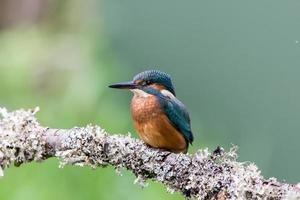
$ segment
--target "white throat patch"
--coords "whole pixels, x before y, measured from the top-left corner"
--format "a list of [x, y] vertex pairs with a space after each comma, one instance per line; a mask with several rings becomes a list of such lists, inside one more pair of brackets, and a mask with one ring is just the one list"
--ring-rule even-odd
[[143, 97], [144, 98], [149, 96], [151, 95], [147, 93], [142, 90], [138, 89], [131, 89], [130, 92], [131, 90], [134, 94], [135, 95], [139, 97]]
[[169, 99], [173, 99], [176, 97], [169, 91], [164, 89], [160, 91], [161, 93], [162, 94], [166, 97], [171, 98]]

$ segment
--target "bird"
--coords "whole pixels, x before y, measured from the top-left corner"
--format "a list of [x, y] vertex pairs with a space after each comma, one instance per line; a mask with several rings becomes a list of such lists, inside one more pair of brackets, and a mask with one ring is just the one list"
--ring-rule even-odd
[[176, 153], [187, 153], [188, 148], [194, 139], [191, 127], [190, 117], [186, 107], [176, 96], [174, 87], [170, 75], [164, 72], [157, 70], [148, 70], [137, 74], [131, 81], [112, 84], [107, 87], [118, 89], [126, 89], [133, 92], [133, 96], [131, 100], [130, 110], [133, 123], [135, 130], [142, 141], [151, 147], [165, 150]]

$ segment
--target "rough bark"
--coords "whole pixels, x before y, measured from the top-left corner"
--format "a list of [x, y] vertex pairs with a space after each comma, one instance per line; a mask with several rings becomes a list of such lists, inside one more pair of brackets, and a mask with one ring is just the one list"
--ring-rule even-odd
[[0, 175], [3, 175], [3, 170], [14, 164], [18, 166], [24, 163], [35, 161], [39, 162], [45, 160], [50, 157], [57, 157], [60, 161], [61, 166], [68, 164], [83, 166], [89, 166], [93, 168], [111, 165], [117, 169], [124, 168], [135, 174], [137, 178], [136, 181], [142, 184], [148, 179], [160, 182], [165, 185], [170, 192], [177, 191], [181, 192], [186, 198], [205, 199], [300, 199], [300, 185], [295, 185], [279, 182], [274, 178], [265, 179], [261, 176], [259, 171], [255, 164], [248, 162], [241, 163], [236, 161], [237, 155], [235, 146], [228, 152], [224, 152], [222, 148], [218, 148], [211, 153], [207, 149], [199, 150], [193, 154], [176, 154], [161, 150], [151, 148], [143, 144], [140, 140], [131, 138], [130, 135], [113, 135], [107, 134], [104, 130], [97, 126], [89, 126], [81, 128], [76, 127], [68, 130], [44, 127], [39, 124], [34, 116], [38, 109], [25, 111], [21, 110], [10, 112], [3, 108], [0, 111]]

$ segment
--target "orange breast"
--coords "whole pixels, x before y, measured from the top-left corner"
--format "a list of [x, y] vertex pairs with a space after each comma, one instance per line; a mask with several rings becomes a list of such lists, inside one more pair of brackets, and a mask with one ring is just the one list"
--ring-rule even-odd
[[186, 152], [187, 146], [186, 142], [184, 138], [181, 133], [176, 130], [170, 123], [168, 119], [161, 110], [157, 100], [156, 100], [155, 96], [151, 95], [146, 97], [139, 97], [135, 95], [134, 96], [131, 102], [131, 112], [134, 126], [140, 138], [147, 144], [153, 147], [158, 148], [165, 149], [174, 152]]

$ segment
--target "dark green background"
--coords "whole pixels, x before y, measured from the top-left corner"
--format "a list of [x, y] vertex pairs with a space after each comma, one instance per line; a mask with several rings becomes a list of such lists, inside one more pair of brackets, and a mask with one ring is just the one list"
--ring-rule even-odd
[[[40, 6], [39, 10], [29, 9], [29, 13], [39, 12], [38, 17], [6, 17], [0, 14], [0, 105], [10, 109], [25, 108], [40, 106], [41, 110], [37, 116], [43, 125], [61, 128], [80, 126], [90, 123], [98, 124], [111, 133], [134, 133], [130, 120], [129, 109], [130, 93], [112, 90], [105, 87], [110, 83], [129, 80], [134, 74], [147, 69], [159, 69], [172, 75], [178, 98], [184, 102], [190, 111], [195, 140], [191, 153], [200, 148], [208, 147], [213, 150], [219, 144], [227, 149], [233, 144], [239, 145], [239, 161], [254, 161], [266, 177], [274, 176], [279, 179], [295, 183], [300, 181], [299, 169], [300, 165], [299, 147], [300, 135], [300, 1], [257, 1], [177, 1], [149, 1], [69, 0], [67, 1], [51, 1]], [[126, 171], [120, 178], [111, 168], [92, 170], [87, 168], [69, 167], [58, 169], [58, 163], [54, 158], [41, 164], [31, 163], [18, 168], [11, 168], [5, 171], [5, 175], [0, 181], [0, 199], [18, 200], [25, 199], [181, 199], [180, 195], [169, 195], [161, 185], [150, 182], [150, 187], [143, 189], [133, 184], [134, 176]], [[7, 6], [7, 0], [1, 0], [0, 7], [13, 13], [18, 13], [27, 6]]]

